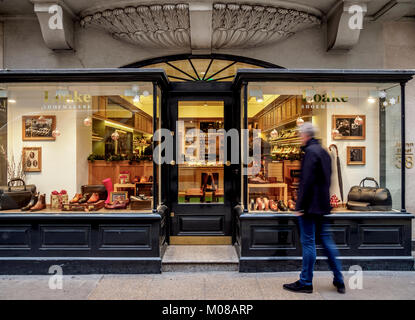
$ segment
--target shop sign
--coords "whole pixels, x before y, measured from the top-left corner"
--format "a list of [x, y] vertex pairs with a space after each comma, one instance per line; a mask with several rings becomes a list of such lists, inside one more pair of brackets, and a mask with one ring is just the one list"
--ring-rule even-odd
[[[326, 93], [320, 94], [316, 93], [315, 90], [305, 90], [303, 92], [302, 99], [303, 103], [302, 108], [305, 109], [322, 109], [339, 108], [343, 108], [345, 103], [347, 103], [349, 98], [348, 96], [338, 96], [332, 91], [331, 95]], [[335, 105], [332, 104], [335, 103]]]
[[91, 94], [81, 94], [77, 91], [61, 90], [57, 90], [52, 98], [49, 91], [44, 91], [43, 99], [44, 103], [41, 109], [44, 110], [87, 110], [91, 109]]
[[[412, 169], [413, 167], [413, 153], [414, 143], [412, 142], [408, 142], [410, 143], [406, 143], [405, 156], [405, 168], [408, 169]], [[396, 148], [395, 159], [395, 167], [399, 169], [401, 169], [402, 158], [402, 154], [401, 143], [397, 142], [395, 148]]]

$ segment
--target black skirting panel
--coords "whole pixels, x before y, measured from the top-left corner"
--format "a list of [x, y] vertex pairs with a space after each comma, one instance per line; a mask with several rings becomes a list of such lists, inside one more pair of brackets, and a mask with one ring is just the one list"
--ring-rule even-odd
[[0, 214], [0, 274], [47, 274], [50, 266], [56, 264], [62, 266], [64, 274], [113, 273], [161, 273], [161, 255], [164, 251], [166, 236], [166, 213], [163, 211], [155, 214], [150, 213], [66, 214], [24, 214], [20, 213], [12, 214]]
[[[330, 229], [340, 254], [344, 270], [348, 270], [351, 265], [359, 265], [365, 270], [414, 270], [414, 260], [411, 254], [411, 222], [414, 215], [395, 213], [338, 213], [328, 216], [331, 223]], [[296, 216], [289, 214], [243, 214], [240, 208], [236, 207], [234, 211], [237, 219], [236, 238], [237, 251], [240, 257], [240, 272], [287, 271], [297, 271], [301, 269], [302, 253], [299, 230]], [[323, 250], [317, 240], [317, 255], [316, 270], [328, 270], [328, 265], [325, 259]]]

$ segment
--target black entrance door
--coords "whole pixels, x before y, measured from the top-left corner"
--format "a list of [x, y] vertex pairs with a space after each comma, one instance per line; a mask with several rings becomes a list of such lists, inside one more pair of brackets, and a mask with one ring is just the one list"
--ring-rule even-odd
[[235, 119], [235, 109], [234, 97], [229, 83], [208, 83], [189, 82], [173, 84], [168, 99], [168, 122], [174, 137], [174, 160], [169, 167], [169, 176], [170, 186], [167, 191], [171, 210], [170, 219], [170, 244], [232, 244], [232, 207], [237, 189], [232, 182], [238, 174], [234, 166], [224, 159], [231, 149], [231, 139], [227, 139], [227, 145], [223, 144], [220, 140], [224, 136], [223, 132], [238, 126], [237, 116]]

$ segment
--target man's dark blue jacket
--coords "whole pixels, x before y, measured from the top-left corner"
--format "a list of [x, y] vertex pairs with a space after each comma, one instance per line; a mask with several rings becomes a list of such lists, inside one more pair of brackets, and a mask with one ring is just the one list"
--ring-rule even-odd
[[300, 184], [299, 186], [296, 207], [296, 211], [302, 211], [307, 215], [312, 214], [321, 215], [325, 215], [329, 214], [331, 209], [330, 204], [330, 196], [329, 192], [331, 177], [331, 159], [328, 153], [324, 150], [316, 139], [312, 138], [307, 143], [302, 149], [305, 151], [301, 166]]

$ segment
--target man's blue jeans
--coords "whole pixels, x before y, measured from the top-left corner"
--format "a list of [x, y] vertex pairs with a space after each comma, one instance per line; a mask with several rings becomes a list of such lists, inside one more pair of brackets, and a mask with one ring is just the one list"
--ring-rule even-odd
[[314, 265], [316, 260], [316, 246], [315, 242], [316, 238], [319, 238], [323, 247], [325, 255], [327, 256], [329, 265], [334, 275], [334, 282], [343, 283], [343, 277], [341, 271], [341, 263], [337, 258], [339, 254], [328, 228], [329, 226], [325, 218], [320, 216], [299, 216], [298, 219], [300, 228], [302, 248], [303, 252], [302, 271], [300, 275], [300, 283], [304, 285], [312, 285]]

